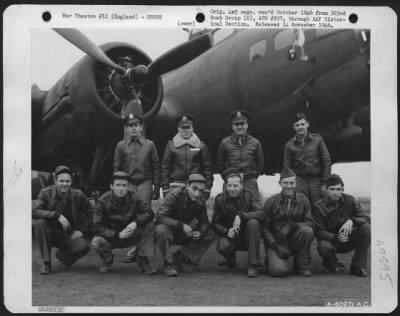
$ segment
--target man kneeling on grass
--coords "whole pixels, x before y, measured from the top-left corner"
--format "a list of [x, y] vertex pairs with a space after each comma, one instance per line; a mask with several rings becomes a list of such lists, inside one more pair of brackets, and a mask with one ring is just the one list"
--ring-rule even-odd
[[316, 236], [318, 240], [318, 251], [323, 260], [322, 263], [326, 270], [330, 272], [338, 272], [338, 266], [336, 253], [346, 253], [355, 250], [353, 259], [350, 268], [350, 273], [360, 277], [367, 277], [366, 267], [368, 251], [370, 244], [370, 230], [369, 217], [365, 215], [361, 209], [360, 205], [353, 196], [344, 193], [344, 184], [341, 178], [337, 175], [331, 175], [327, 180], [327, 197], [315, 203], [314, 215], [317, 225]]
[[156, 270], [151, 266], [148, 257], [154, 256], [154, 224], [153, 222], [154, 214], [147, 204], [140, 199], [135, 192], [128, 191], [129, 181], [129, 175], [124, 172], [115, 172], [112, 177], [111, 191], [105, 193], [99, 200], [94, 212], [93, 221], [93, 228], [95, 235], [92, 241], [92, 248], [96, 251], [103, 261], [101, 266], [98, 272], [106, 273], [111, 271], [110, 267], [113, 262], [112, 248], [127, 248], [136, 245], [138, 252], [138, 265], [141, 272], [148, 274], [155, 274]]

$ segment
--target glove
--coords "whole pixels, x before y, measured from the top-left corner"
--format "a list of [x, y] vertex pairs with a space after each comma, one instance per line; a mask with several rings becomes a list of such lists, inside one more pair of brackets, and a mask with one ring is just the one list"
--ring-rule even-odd
[[160, 186], [158, 185], [154, 185], [153, 193], [152, 198], [152, 200], [158, 200], [160, 197]]
[[284, 260], [290, 257], [291, 253], [290, 252], [287, 248], [280, 245], [277, 245], [275, 248], [275, 250], [277, 254], [279, 257], [280, 258]]

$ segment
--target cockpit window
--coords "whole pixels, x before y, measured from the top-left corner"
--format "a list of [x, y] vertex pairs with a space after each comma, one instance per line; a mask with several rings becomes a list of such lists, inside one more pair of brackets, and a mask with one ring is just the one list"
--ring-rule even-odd
[[286, 29], [286, 30], [279, 32], [275, 37], [274, 42], [274, 46], [275, 50], [280, 50], [287, 47], [291, 46], [294, 40], [294, 29]]
[[215, 31], [213, 37], [214, 43], [213, 43], [214, 45], [220, 42], [234, 33], [235, 30], [233, 29], [217, 29], [219, 30]]
[[254, 44], [250, 47], [249, 54], [249, 61], [252, 62], [265, 56], [267, 44], [266, 40], [262, 40]]

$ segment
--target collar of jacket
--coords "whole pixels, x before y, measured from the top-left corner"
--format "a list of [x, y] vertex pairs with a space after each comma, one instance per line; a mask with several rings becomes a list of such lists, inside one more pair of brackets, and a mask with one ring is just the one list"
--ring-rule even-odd
[[141, 144], [142, 145], [144, 144], [144, 140], [145, 141], [143, 136], [141, 135], [139, 138], [135, 139], [134, 138], [129, 136], [127, 139], [127, 143], [128, 145], [132, 142], [137, 142]]
[[340, 206], [344, 204], [344, 197], [342, 194], [342, 196], [337, 202], [329, 198], [329, 196], [326, 196], [324, 199], [326, 205], [329, 206], [334, 206], [332, 207]]
[[198, 148], [200, 145], [200, 140], [196, 134], [192, 132], [192, 136], [188, 139], [184, 139], [178, 132], [174, 137], [173, 139], [173, 143], [176, 148], [182, 147], [183, 146], [187, 144], [191, 147], [196, 148]]
[[[63, 200], [63, 199], [60, 194], [59, 194], [57, 189], [57, 185], [54, 185], [52, 189], [52, 198], [57, 198], [55, 199]], [[69, 200], [70, 200], [72, 192], [71, 194], [71, 188], [69, 188], [67, 193], [66, 195], [66, 199]]]
[[239, 197], [230, 197], [226, 190], [226, 188], [223, 193], [223, 198], [224, 202], [233, 201], [240, 201], [244, 199], [244, 190], [242, 189], [239, 195], [237, 196]]
[[[312, 140], [312, 136], [310, 132], [308, 132], [304, 139], [306, 140], [304, 141], [311, 140]], [[297, 136], [296, 134], [293, 138], [294, 142], [298, 142], [297, 143], [301, 141], [301, 139], [297, 137]]]
[[[287, 203], [288, 199], [288, 198], [283, 192], [282, 190], [281, 192], [279, 202], [280, 205], [285, 205]], [[292, 200], [293, 202], [293, 204], [297, 204], [297, 194], [298, 193], [294, 192], [294, 196]]]
[[126, 204], [130, 202], [131, 199], [130, 192], [127, 192], [127, 195], [120, 199], [115, 196], [113, 191], [111, 191], [111, 200], [114, 205], [122, 204]]
[[[233, 133], [231, 136], [234, 143], [239, 144], [239, 139], [240, 137]], [[249, 138], [249, 136], [247, 132], [243, 137], [242, 135], [243, 143], [244, 144], [246, 144]]]

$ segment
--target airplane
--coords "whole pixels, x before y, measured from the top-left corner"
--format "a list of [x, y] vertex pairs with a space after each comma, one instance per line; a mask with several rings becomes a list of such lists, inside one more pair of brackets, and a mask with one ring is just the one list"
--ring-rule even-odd
[[140, 49], [129, 43], [111, 42], [98, 47], [76, 29], [53, 29], [88, 55], [79, 60], [49, 91], [40, 90], [36, 84], [32, 85], [32, 169], [50, 172], [58, 165], [65, 164], [80, 172], [80, 187], [86, 192], [107, 190], [112, 170], [112, 160], [116, 143], [124, 138], [123, 117], [133, 112], [144, 114], [146, 136], [154, 141], [161, 157], [167, 141], [176, 133], [175, 119], [182, 113], [190, 113], [196, 117], [195, 131], [208, 146], [214, 162], [220, 141], [231, 133], [231, 125], [227, 118], [233, 110], [242, 109], [250, 111], [249, 132], [260, 140], [263, 147], [265, 160], [264, 174], [273, 174], [281, 171], [284, 145], [294, 134], [291, 124], [293, 113], [304, 112], [310, 120], [310, 131], [320, 133], [325, 139], [333, 161], [370, 161], [370, 31], [357, 29], [210, 29], [191, 31], [189, 40], [167, 52], [153, 61]]

